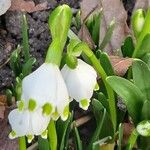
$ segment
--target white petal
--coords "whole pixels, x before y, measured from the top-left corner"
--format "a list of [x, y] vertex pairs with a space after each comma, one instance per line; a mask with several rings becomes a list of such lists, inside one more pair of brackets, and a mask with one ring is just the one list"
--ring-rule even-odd
[[64, 116], [63, 115], [64, 110], [65, 108], [69, 103], [69, 97], [66, 85], [65, 84], [64, 80], [61, 74], [60, 70], [57, 70], [57, 82], [56, 80], [57, 84], [57, 98], [56, 96], [57, 104], [57, 110], [63, 120], [66, 120], [67, 119], [67, 115], [66, 117]]
[[11, 5], [11, 0], [0, 0], [0, 16], [6, 12], [9, 8]]
[[15, 131], [17, 136], [18, 137], [26, 135], [27, 131], [28, 131], [29, 123], [29, 112], [27, 111], [20, 111], [17, 109], [15, 109], [10, 112], [8, 117], [10, 125], [11, 125], [13, 131]]
[[51, 118], [47, 116], [43, 116], [41, 107], [40, 109], [37, 110], [33, 112], [30, 112], [30, 119], [31, 129], [32, 129], [31, 133], [28, 134], [35, 135], [40, 135], [45, 131], [48, 126], [50, 119]]
[[75, 69], [71, 69], [66, 65], [63, 67], [61, 71], [64, 79], [66, 83], [68, 91], [70, 97], [73, 98], [79, 102], [80, 100], [85, 99], [90, 99], [92, 96], [94, 88], [96, 84], [96, 79], [97, 75], [95, 70], [94, 70], [92, 66], [91, 66], [79, 59], [78, 60], [78, 64], [76, 68]]
[[56, 96], [56, 92], [55, 92], [57, 87], [56, 86], [56, 70], [60, 69], [55, 65], [51, 64], [47, 64], [45, 63], [42, 65], [35, 71], [23, 79], [22, 86], [22, 101], [23, 99], [26, 103], [27, 106], [29, 99], [33, 99], [37, 101], [37, 105], [40, 107], [42, 106], [47, 102], [51, 103], [54, 107], [56, 104], [55, 98]]

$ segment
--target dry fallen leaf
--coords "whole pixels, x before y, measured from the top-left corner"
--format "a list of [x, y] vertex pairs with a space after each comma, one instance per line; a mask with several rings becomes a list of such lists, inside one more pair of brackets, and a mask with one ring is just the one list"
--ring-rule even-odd
[[12, 2], [11, 6], [9, 10], [16, 11], [14, 10], [20, 11], [24, 11], [30, 13], [37, 11], [45, 10], [48, 9], [47, 6], [47, 2], [44, 2], [37, 5], [34, 5], [36, 4], [32, 1], [17, 0], [12, 0]]
[[85, 42], [89, 44], [87, 45], [92, 49], [94, 49], [94, 43], [90, 34], [86, 26], [86, 25], [83, 24], [80, 30], [78, 36], [79, 34], [80, 39]]
[[8, 134], [9, 136], [10, 130], [11, 132], [10, 125], [8, 123], [8, 114], [10, 111], [11, 110], [15, 107], [13, 106], [11, 107], [6, 109], [5, 114], [5, 115], [4, 119], [0, 119], [0, 150], [17, 150], [19, 149], [18, 144], [18, 139], [14, 139], [14, 140], [9, 139]]
[[4, 116], [7, 104], [7, 99], [5, 95], [0, 95], [0, 119], [4, 119]]
[[150, 0], [136, 0], [135, 6], [134, 7], [134, 11], [140, 8], [147, 9], [150, 5]]
[[128, 69], [132, 64], [133, 60], [133, 58], [123, 58], [116, 56], [111, 56], [109, 57], [113, 67], [116, 75], [120, 76], [124, 76]]
[[129, 29], [126, 22], [127, 18], [127, 14], [123, 6], [122, 1], [118, 0], [83, 0], [81, 3], [81, 13], [82, 11], [81, 17], [83, 21], [90, 13], [91, 12], [95, 9], [103, 9], [103, 18], [101, 26], [100, 35], [100, 43], [103, 39], [105, 34], [110, 23], [114, 18], [115, 22], [115, 28], [112, 37], [111, 41], [108, 46], [107, 46], [105, 50], [107, 53], [112, 55], [116, 49], [120, 49], [122, 43], [125, 38], [128, 34], [129, 33]]
[[[123, 136], [122, 145], [126, 145], [132, 132], [134, 129], [135, 128], [133, 124], [129, 122], [130, 123], [123, 123]], [[136, 148], [136, 143], [135, 146]]]

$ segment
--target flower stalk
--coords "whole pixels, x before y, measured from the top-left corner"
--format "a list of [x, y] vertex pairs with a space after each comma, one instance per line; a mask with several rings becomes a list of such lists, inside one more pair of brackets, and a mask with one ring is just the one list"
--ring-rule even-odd
[[48, 131], [49, 145], [51, 150], [57, 150], [57, 135], [56, 130], [55, 123], [51, 118], [51, 120], [48, 126]]
[[82, 42], [80, 42], [75, 48], [76, 52], [78, 49], [82, 49], [85, 54], [89, 58], [93, 65], [95, 69], [99, 75], [102, 79], [105, 85], [107, 92], [109, 100], [109, 106], [111, 119], [113, 124], [114, 132], [115, 134], [116, 128], [117, 119], [116, 114], [116, 107], [114, 93], [113, 91], [106, 81], [107, 76], [99, 61], [94, 54], [91, 49], [90, 49], [86, 43]]
[[21, 136], [23, 137], [19, 137], [19, 150], [26, 150], [26, 143], [25, 136]]

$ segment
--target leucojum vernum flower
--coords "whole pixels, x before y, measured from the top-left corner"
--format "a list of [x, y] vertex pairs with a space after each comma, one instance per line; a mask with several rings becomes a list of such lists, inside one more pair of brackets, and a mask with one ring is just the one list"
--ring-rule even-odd
[[[66, 39], [68, 31], [65, 26], [68, 23], [63, 23], [63, 19], [61, 20], [65, 30], [58, 30], [61, 35], [64, 34], [64, 36], [58, 36], [57, 27], [52, 25], [58, 21], [56, 16], [56, 18], [52, 17], [50, 27], [52, 34], [53, 40], [49, 47], [46, 58], [45, 62], [36, 70], [27, 76], [22, 80], [22, 88], [21, 99], [17, 103], [17, 108], [11, 111], [8, 117], [12, 128], [12, 132], [9, 135], [10, 138], [14, 138], [24, 136], [28, 137], [28, 142], [31, 142], [34, 137], [40, 135], [44, 138], [47, 138], [47, 128], [50, 120], [56, 120], [60, 117], [64, 122], [68, 118], [69, 112], [69, 104], [74, 98], [78, 102], [80, 107], [85, 110], [87, 110], [89, 106], [90, 100], [93, 94], [93, 91], [97, 82], [96, 80], [97, 76], [96, 72], [93, 67], [86, 63], [80, 59], [77, 59], [77, 64], [75, 68], [70, 68], [66, 63], [60, 72], [59, 66], [61, 61], [61, 57], [64, 45], [59, 38], [63, 38]], [[67, 11], [67, 16], [69, 11], [71, 15], [71, 10], [67, 5], [58, 6], [52, 15], [56, 15], [56, 12], [60, 10], [59, 15], [64, 15]], [[68, 20], [71, 20], [71, 16], [70, 17]], [[67, 19], [64, 19], [65, 22]], [[68, 30], [70, 25], [69, 23]]]

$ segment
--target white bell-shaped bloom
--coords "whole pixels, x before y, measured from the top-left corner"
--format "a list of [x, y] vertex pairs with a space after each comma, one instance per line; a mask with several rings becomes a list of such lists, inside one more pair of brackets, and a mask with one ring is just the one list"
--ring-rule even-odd
[[8, 117], [10, 125], [11, 125], [12, 129], [12, 131], [9, 136], [10, 138], [14, 138], [23, 136], [27, 136], [28, 137], [28, 141], [31, 142], [32, 138], [33, 140], [34, 135], [42, 135], [43, 137], [47, 135], [44, 135], [44, 134], [46, 130], [50, 120], [50, 117], [48, 116], [43, 115], [42, 110], [42, 108], [40, 108], [35, 111], [32, 112], [28, 110], [19, 111], [18, 109], [15, 109], [10, 112]]
[[56, 119], [60, 116], [61, 116], [62, 120], [66, 120], [68, 116], [69, 112], [68, 108], [69, 102], [69, 97], [67, 89], [65, 83], [58, 66], [54, 64], [50, 63], [44, 63], [44, 64], [39, 67], [39, 68], [29, 75], [24, 78], [22, 82], [22, 93], [21, 100], [25, 103], [25, 107], [27, 107], [32, 110], [34, 110], [37, 108], [43, 107], [44, 113], [49, 115], [51, 114], [55, 114], [52, 116], [55, 120]]
[[11, 5], [11, 0], [0, 0], [0, 16], [6, 12], [9, 8]]
[[93, 93], [93, 91], [97, 83], [96, 79], [97, 77], [96, 70], [95, 72], [94, 68], [80, 59], [78, 59], [78, 64], [76, 68], [74, 69], [69, 68], [67, 65], [64, 66], [61, 71], [67, 87], [69, 95], [72, 99], [74, 99], [79, 102], [79, 106], [85, 110], [87, 110], [89, 105], [90, 99], [92, 97]]

